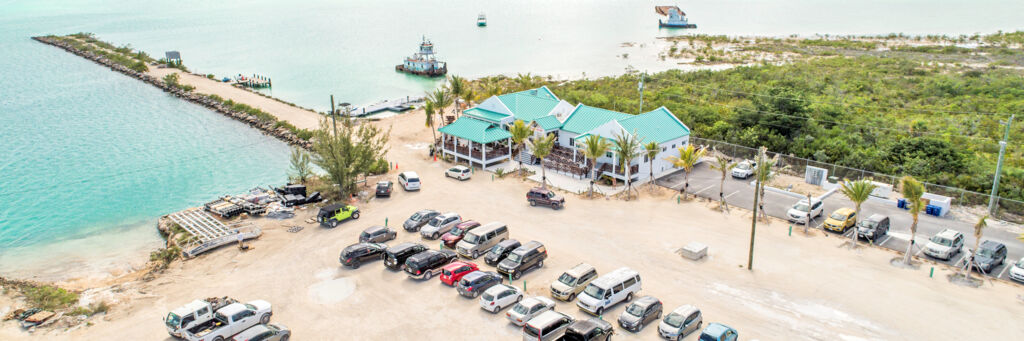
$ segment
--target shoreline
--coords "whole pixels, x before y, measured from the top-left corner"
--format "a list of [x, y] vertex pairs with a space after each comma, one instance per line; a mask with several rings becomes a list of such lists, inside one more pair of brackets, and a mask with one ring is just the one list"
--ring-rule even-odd
[[[277, 125], [273, 122], [262, 122], [257, 118], [244, 112], [233, 110], [228, 106], [207, 96], [168, 85], [159, 78], [145, 73], [135, 71], [114, 62], [102, 56], [87, 51], [83, 51], [55, 39], [43, 36], [31, 37], [35, 41], [58, 48], [106, 67], [112, 70], [154, 86], [174, 96], [204, 107], [228, 117], [244, 123], [287, 144], [305, 149], [310, 151], [312, 145], [311, 141], [304, 140], [286, 128]], [[269, 96], [258, 94], [262, 97], [284, 105], [292, 106]], [[301, 109], [307, 111], [311, 114], [320, 115], [307, 109]], [[224, 100], [233, 100], [231, 97]]]

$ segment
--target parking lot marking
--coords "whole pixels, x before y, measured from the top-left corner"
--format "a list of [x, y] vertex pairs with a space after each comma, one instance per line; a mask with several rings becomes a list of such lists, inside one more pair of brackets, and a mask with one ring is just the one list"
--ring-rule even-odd
[[698, 191], [694, 193], [696, 195], [701, 193], [702, 192], [715, 186], [716, 185], [712, 184], [704, 188], [699, 191]]
[[1002, 278], [1003, 276], [1008, 270], [1010, 268], [1014, 265], [1010, 264], [1004, 264], [1004, 268], [999, 274], [996, 278]]
[[892, 236], [891, 235], [887, 235], [881, 242], [877, 244], [877, 245], [881, 246], [886, 243], [886, 242], [892, 238]]
[[738, 190], [724, 197], [727, 199], [733, 195], [738, 193], [741, 191], [739, 190]]
[[966, 255], [965, 253], [960, 253], [955, 262], [952, 263], [954, 267], [955, 266], [959, 266], [961, 260], [965, 260], [963, 259], [967, 256]]
[[924, 250], [924, 248], [920, 248], [918, 252], [914, 255], [915, 257], [920, 255]]

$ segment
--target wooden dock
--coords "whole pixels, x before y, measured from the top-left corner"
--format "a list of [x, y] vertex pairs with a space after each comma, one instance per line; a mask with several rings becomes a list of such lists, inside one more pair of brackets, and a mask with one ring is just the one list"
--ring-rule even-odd
[[261, 236], [261, 230], [250, 222], [244, 222], [227, 225], [212, 216], [201, 208], [193, 208], [170, 214], [168, 217], [197, 239], [185, 247], [183, 253], [188, 259], [199, 254], [233, 242], [238, 242], [239, 238], [243, 240], [255, 238]]
[[356, 117], [360, 117], [370, 115], [384, 111], [389, 111], [398, 113], [413, 109], [418, 104], [423, 102], [425, 98], [417, 97], [405, 96], [407, 97], [390, 100], [387, 100], [373, 104], [361, 107], [353, 108], [350, 115]]
[[271, 78], [255, 74], [250, 76], [244, 76], [240, 74], [235, 77], [235, 84], [251, 88], [267, 88], [272, 87]]

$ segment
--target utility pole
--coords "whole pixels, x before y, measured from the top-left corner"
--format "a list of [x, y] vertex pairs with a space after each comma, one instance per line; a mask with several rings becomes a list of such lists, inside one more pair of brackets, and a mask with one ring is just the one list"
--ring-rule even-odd
[[336, 122], [336, 117], [335, 117], [337, 113], [335, 107], [333, 95], [330, 95], [331, 109], [331, 116], [334, 134], [335, 136], [337, 135]]
[[643, 112], [643, 98], [644, 86], [643, 84], [645, 73], [641, 73], [640, 83], [639, 81], [638, 89], [640, 93], [640, 105], [638, 113], [639, 114]]
[[[748, 270], [752, 270], [753, 253], [754, 249], [757, 217], [758, 209], [759, 193], [761, 186], [761, 176], [758, 176], [756, 181], [755, 188], [751, 230], [750, 245], [748, 257]], [[762, 146], [759, 150], [758, 159], [757, 163], [758, 167], [762, 167], [764, 160], [764, 152], [765, 148]]]
[[996, 199], [998, 196], [998, 191], [1001, 171], [1010, 131], [1010, 127], [1015, 116], [1016, 115], [1011, 115], [1007, 121], [1003, 122], [1006, 126], [1003, 140], [999, 142], [1000, 150], [996, 170], [995, 176], [988, 209], [991, 214], [995, 214]]

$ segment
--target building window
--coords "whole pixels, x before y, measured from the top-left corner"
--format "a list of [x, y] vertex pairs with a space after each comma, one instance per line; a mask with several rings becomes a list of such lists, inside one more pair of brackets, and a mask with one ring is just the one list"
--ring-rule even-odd
[[569, 142], [569, 146], [572, 147], [574, 146], [574, 139], [571, 139], [570, 137]]
[[605, 157], [610, 158], [612, 157], [612, 152], [606, 152]]
[[663, 147], [662, 149], [662, 153], [663, 152], [667, 151], [667, 147]]
[[676, 146], [675, 144], [671, 144], [673, 145], [671, 146], [673, 149], [677, 147]]

